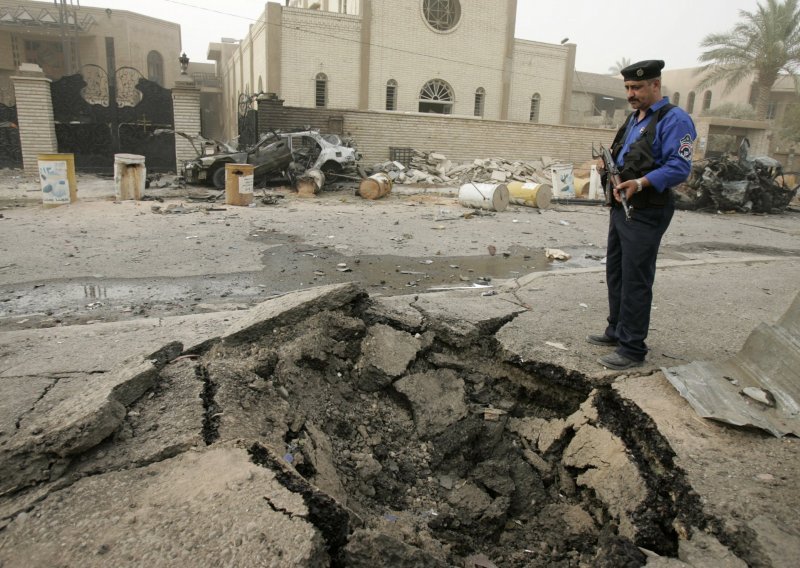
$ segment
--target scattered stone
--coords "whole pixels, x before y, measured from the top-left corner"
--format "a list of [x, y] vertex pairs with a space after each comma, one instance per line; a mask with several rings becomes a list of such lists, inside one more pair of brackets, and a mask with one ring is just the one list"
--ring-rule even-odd
[[577, 477], [577, 483], [594, 490], [597, 496], [606, 506], [611, 514], [619, 519], [621, 535], [634, 539], [636, 531], [633, 521], [632, 514], [644, 501], [647, 495], [647, 488], [636, 466], [631, 460], [622, 441], [608, 430], [587, 425], [580, 428], [564, 451], [562, 463], [566, 466], [586, 470]]
[[468, 410], [465, 400], [465, 386], [463, 380], [453, 371], [449, 369], [441, 369], [407, 376], [394, 382], [394, 388], [408, 399], [411, 405], [418, 435], [423, 439], [432, 437], [442, 432], [449, 426], [467, 415]]
[[376, 391], [388, 386], [391, 382], [404, 374], [409, 365], [416, 357], [421, 347], [420, 340], [409, 333], [397, 330], [387, 325], [379, 324], [369, 328], [361, 346], [362, 355], [356, 367], [359, 377], [357, 385], [360, 389], [368, 391]]

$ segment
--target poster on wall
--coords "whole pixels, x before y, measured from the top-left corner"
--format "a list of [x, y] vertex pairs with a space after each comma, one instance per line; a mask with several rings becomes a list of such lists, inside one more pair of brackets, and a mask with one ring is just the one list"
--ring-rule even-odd
[[61, 204], [70, 203], [70, 197], [67, 162], [65, 161], [49, 161], [40, 160], [38, 164], [42, 190], [42, 195], [43, 203], [50, 203]]

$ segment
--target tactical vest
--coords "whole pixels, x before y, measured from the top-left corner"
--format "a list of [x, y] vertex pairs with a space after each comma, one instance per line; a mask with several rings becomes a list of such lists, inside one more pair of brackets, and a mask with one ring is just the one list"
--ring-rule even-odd
[[[623, 181], [633, 180], [641, 177], [664, 164], [657, 163], [653, 155], [653, 144], [655, 139], [657, 123], [676, 105], [668, 103], [658, 110], [649, 122], [640, 137], [632, 143], [625, 157], [623, 166], [620, 172], [620, 176]], [[671, 189], [667, 188], [662, 192], [658, 192], [653, 186], [647, 186], [642, 191], [633, 195], [629, 201], [634, 208], [657, 207], [664, 207], [670, 200]], [[618, 131], [612, 144], [611, 149], [612, 156], [615, 161], [625, 142], [625, 134], [630, 122], [635, 119], [631, 116]]]

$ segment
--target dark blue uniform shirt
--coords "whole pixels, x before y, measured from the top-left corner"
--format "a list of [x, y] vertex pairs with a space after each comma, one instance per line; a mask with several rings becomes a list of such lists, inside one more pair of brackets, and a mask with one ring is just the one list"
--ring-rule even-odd
[[[693, 148], [696, 132], [692, 119], [685, 111], [677, 107], [667, 112], [657, 124], [655, 138], [652, 148], [653, 156], [658, 167], [645, 175], [655, 190], [661, 192], [668, 188], [678, 185], [687, 179], [690, 173]], [[645, 118], [638, 122], [638, 111], [634, 111], [629, 119], [624, 144], [617, 157], [617, 164], [621, 168], [624, 163], [624, 158], [633, 142], [637, 141], [657, 111], [669, 102], [668, 97], [664, 97], [646, 110]]]

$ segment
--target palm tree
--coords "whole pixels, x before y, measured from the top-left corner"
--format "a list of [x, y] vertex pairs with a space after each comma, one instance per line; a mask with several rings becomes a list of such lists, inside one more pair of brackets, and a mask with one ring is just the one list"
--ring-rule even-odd
[[620, 74], [621, 70], [631, 65], [631, 60], [624, 57], [617, 61], [613, 64], [615, 65], [608, 67], [609, 75], [616, 75]]
[[722, 81], [726, 81], [725, 92], [729, 92], [745, 79], [753, 78], [757, 93], [755, 110], [759, 119], [766, 119], [771, 88], [782, 72], [796, 76], [800, 62], [800, 8], [797, 0], [766, 0], [765, 4], [759, 3], [756, 12], [740, 10], [740, 20], [730, 32], [708, 34], [703, 40], [700, 47], [710, 48], [699, 56], [699, 62], [707, 63], [697, 72], [704, 75], [697, 87], [701, 89]]

